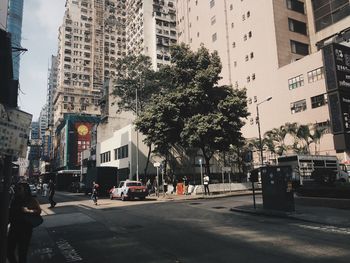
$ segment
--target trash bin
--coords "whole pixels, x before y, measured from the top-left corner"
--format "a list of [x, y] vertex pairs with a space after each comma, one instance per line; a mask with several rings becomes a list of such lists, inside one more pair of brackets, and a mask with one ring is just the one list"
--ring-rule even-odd
[[263, 205], [264, 209], [276, 210], [288, 212], [292, 212], [295, 211], [294, 199], [294, 195], [292, 185], [292, 168], [289, 166], [267, 166], [260, 168], [262, 184]]

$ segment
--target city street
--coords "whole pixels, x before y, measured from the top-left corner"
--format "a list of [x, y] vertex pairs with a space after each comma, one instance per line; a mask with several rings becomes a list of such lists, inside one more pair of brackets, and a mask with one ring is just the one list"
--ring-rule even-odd
[[[214, 199], [208, 199], [173, 201], [163, 201], [151, 200], [141, 201], [100, 200], [100, 204], [96, 208], [88, 197], [77, 194], [63, 193], [57, 193], [58, 206], [53, 209], [47, 209], [47, 204], [42, 205], [47, 215], [44, 216], [44, 224], [35, 229], [29, 255], [29, 262], [176, 262], [337, 262], [349, 262], [350, 254], [350, 229], [332, 227], [282, 218], [265, 217], [233, 212], [228, 209], [237, 206], [252, 204], [252, 196], [242, 196]], [[42, 202], [46, 200], [39, 197]]]

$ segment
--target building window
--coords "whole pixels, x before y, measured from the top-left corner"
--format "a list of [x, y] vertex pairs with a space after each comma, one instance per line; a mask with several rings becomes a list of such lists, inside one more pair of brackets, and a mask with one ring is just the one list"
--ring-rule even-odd
[[250, 56], [251, 59], [254, 58], [254, 53], [252, 52], [251, 51]]
[[211, 25], [214, 25], [216, 22], [216, 16], [213, 16], [211, 19]]
[[350, 12], [350, 5], [349, 0], [321, 0], [323, 1], [317, 0], [312, 0], [312, 4], [315, 23], [315, 28], [317, 32], [349, 16]]
[[304, 85], [304, 79], [302, 73], [301, 75], [291, 78], [288, 80], [288, 84], [289, 90], [290, 90], [300, 87]]
[[255, 80], [256, 78], [256, 76], [254, 72], [252, 75], [252, 80]]
[[233, 48], [237, 47], [236, 46], [236, 42], [233, 42], [232, 45]]
[[326, 105], [327, 101], [327, 99], [326, 94], [322, 94], [317, 96], [311, 97], [311, 108], [316, 108]]
[[253, 125], [254, 123], [254, 119], [252, 118], [250, 118], [250, 125]]
[[307, 75], [308, 77], [308, 81], [309, 83], [314, 82], [316, 81], [324, 78], [324, 71], [323, 67], [319, 67], [321, 68], [318, 68], [314, 70], [308, 72]]
[[230, 4], [230, 10], [233, 10], [233, 4]]
[[245, 34], [243, 38], [244, 41], [248, 40], [247, 39], [247, 35]]
[[248, 11], [247, 14], [247, 18], [251, 17], [250, 16], [250, 11]]
[[252, 36], [252, 32], [250, 30], [248, 33], [248, 37], [251, 38]]
[[214, 7], [215, 5], [215, 0], [211, 0], [210, 3], [210, 8]]
[[234, 61], [234, 67], [237, 67], [237, 61]]
[[290, 104], [291, 113], [293, 114], [296, 113], [304, 111], [307, 109], [306, 102], [305, 98], [304, 100], [297, 101]]
[[234, 28], [234, 23], [232, 21], [231, 26], [231, 28]]
[[214, 33], [212, 36], [212, 42], [215, 42], [217, 39], [217, 33]]
[[249, 60], [249, 56], [247, 54], [245, 57], [245, 61], [248, 61]]
[[124, 158], [128, 158], [128, 145], [124, 145], [124, 146], [118, 148], [114, 150], [115, 156], [115, 160], [124, 159]]
[[303, 14], [305, 13], [304, 8], [304, 3], [300, 1], [296, 0], [286, 0], [287, 8], [289, 9], [300, 13]]
[[291, 52], [296, 54], [303, 55], [308, 55], [309, 53], [309, 45], [307, 44], [292, 40], [290, 40], [291, 48]]
[[289, 30], [293, 32], [299, 33], [305, 35], [307, 35], [307, 30], [306, 23], [296, 20], [289, 18], [288, 17]]
[[330, 122], [328, 121], [323, 121], [325, 122], [321, 122], [315, 123], [316, 128], [325, 129], [324, 132], [325, 133], [331, 133], [330, 124]]

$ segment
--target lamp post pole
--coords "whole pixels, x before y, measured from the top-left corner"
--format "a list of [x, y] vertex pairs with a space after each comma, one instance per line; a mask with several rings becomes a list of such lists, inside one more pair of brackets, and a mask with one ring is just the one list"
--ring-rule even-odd
[[257, 117], [258, 130], [259, 140], [260, 156], [261, 162], [261, 166], [263, 166], [263, 148], [261, 134], [260, 122], [259, 111], [259, 105], [263, 103], [272, 99], [271, 95], [270, 97], [269, 97], [256, 105]]
[[202, 193], [204, 194], [203, 182], [203, 178], [202, 163], [202, 159], [199, 159], [200, 169], [201, 179], [201, 183]]
[[[136, 151], [137, 149], [136, 158], [136, 180], [139, 181], [139, 137], [138, 130], [136, 130]], [[136, 107], [135, 105], [136, 109], [136, 119], [138, 116], [138, 90], [136, 87]]]

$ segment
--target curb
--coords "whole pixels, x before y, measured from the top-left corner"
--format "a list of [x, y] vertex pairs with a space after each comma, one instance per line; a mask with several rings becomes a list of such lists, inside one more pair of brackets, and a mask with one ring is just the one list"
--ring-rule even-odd
[[[171, 198], [167, 199], [159, 198], [156, 200], [161, 201], [182, 201], [201, 200], [218, 199], [225, 198], [235, 196], [247, 196], [252, 195], [252, 192], [247, 192], [241, 193], [238, 192], [229, 194], [224, 195], [220, 195], [202, 196], [195, 196], [188, 198]], [[254, 194], [259, 195], [261, 194], [261, 192], [257, 192]]]

